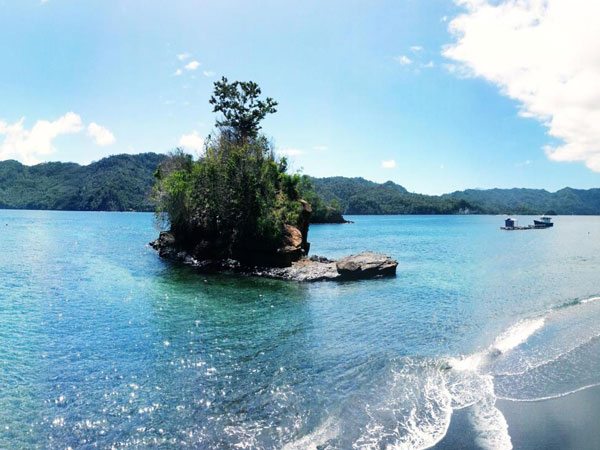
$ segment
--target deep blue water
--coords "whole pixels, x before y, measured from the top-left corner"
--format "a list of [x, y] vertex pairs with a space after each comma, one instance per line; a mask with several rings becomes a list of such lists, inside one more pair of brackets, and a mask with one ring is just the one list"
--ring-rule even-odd
[[311, 226], [312, 253], [335, 257], [367, 249], [384, 252], [400, 260], [396, 278], [358, 282], [304, 284], [230, 276], [208, 276], [161, 261], [147, 243], [157, 235], [152, 214], [19, 211], [0, 211], [0, 448], [144, 448], [161, 444], [165, 448], [415, 448], [431, 446], [442, 439], [456, 409], [467, 409], [474, 447], [510, 447], [510, 426], [495, 405], [496, 398], [526, 401], [554, 398], [600, 382], [600, 270], [600, 217], [557, 217], [554, 229], [501, 232], [502, 216], [353, 216], [354, 224]]

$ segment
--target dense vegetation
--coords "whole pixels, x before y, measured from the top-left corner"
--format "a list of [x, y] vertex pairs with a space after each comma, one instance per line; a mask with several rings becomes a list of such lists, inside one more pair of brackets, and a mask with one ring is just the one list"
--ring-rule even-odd
[[600, 189], [579, 190], [567, 187], [553, 193], [544, 190], [532, 189], [499, 189], [458, 191], [441, 197], [456, 200], [460, 199], [472, 204], [476, 204], [482, 213], [494, 214], [498, 213], [521, 214], [540, 214], [544, 213], [566, 215], [600, 215]]
[[345, 214], [373, 214], [377, 215], [386, 214], [453, 214], [470, 212], [475, 213], [479, 212], [480, 208], [462, 199], [446, 198], [410, 193], [403, 187], [390, 181], [380, 184], [360, 178], [332, 177], [328, 178], [315, 178], [311, 179], [315, 188], [316, 193], [326, 201], [336, 201], [341, 207]]
[[312, 211], [310, 219], [311, 223], [345, 223], [346, 221], [342, 214], [342, 206], [338, 200], [334, 198], [327, 200], [324, 199], [316, 193], [312, 179], [308, 176], [304, 175], [300, 180], [298, 187], [301, 197], [311, 205]]
[[600, 215], [600, 189], [582, 190], [567, 188], [551, 193], [545, 190], [531, 189], [499, 189], [458, 191], [440, 196], [433, 196], [410, 193], [403, 187], [390, 181], [379, 184], [360, 178], [330, 177], [328, 178], [311, 178], [317, 195], [327, 201], [337, 200], [345, 214], [458, 214], [462, 213], [481, 214], [563, 214]]
[[[430, 196], [410, 193], [401, 186], [390, 182], [379, 184], [360, 178], [331, 177], [327, 178], [312, 178], [304, 175], [298, 182], [301, 197], [311, 203], [313, 210], [311, 222], [339, 222], [342, 214], [455, 214], [463, 212], [490, 214], [540, 214], [544, 213], [600, 215], [600, 189], [581, 190], [565, 188], [554, 193], [536, 189], [497, 189], [460, 191], [440, 196]], [[154, 211], [154, 203], [150, 197], [156, 168], [167, 156], [151, 153], [134, 155], [120, 155], [112, 156], [86, 166], [70, 163], [56, 162], [25, 166], [14, 160], [0, 161], [0, 208], [112, 211]]]
[[274, 113], [277, 103], [269, 98], [261, 100], [259, 87], [253, 82], [230, 82], [224, 78], [215, 83], [215, 90], [210, 102], [223, 117], [216, 122], [217, 132], [207, 139], [203, 154], [196, 161], [180, 151], [161, 163], [157, 171], [154, 196], [158, 215], [167, 222], [178, 245], [204, 257], [244, 259], [258, 252], [269, 253], [282, 247], [287, 224], [302, 229], [303, 209], [299, 188], [301, 176], [288, 174], [286, 160], [276, 158], [274, 150], [268, 139], [259, 133], [261, 120], [268, 114]]
[[152, 153], [146, 153], [137, 155], [120, 155], [112, 156], [86, 166], [70, 163], [50, 162], [27, 167], [14, 160], [0, 161], [0, 208], [111, 211], [152, 211], [154, 207], [149, 195], [153, 184], [153, 173], [165, 156]]

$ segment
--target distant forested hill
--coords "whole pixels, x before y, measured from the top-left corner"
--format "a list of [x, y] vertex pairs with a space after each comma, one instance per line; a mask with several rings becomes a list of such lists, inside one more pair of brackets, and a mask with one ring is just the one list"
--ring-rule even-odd
[[462, 200], [474, 205], [478, 205], [483, 213], [492, 213], [537, 214], [548, 213], [564, 215], [600, 215], [600, 189], [579, 190], [568, 187], [552, 193], [545, 190], [529, 189], [502, 189], [474, 190], [458, 191], [441, 197], [457, 200]]
[[411, 193], [401, 186], [390, 181], [379, 184], [360, 178], [330, 177], [328, 178], [311, 178], [316, 193], [328, 201], [335, 200], [340, 203], [345, 214], [455, 214], [464, 213], [487, 214], [543, 214], [547, 213], [568, 215], [573, 214], [590, 215], [600, 215], [600, 189], [582, 190], [567, 188], [551, 193], [545, 190], [529, 189], [499, 189], [458, 191], [440, 196], [433, 196]]
[[[401, 186], [390, 181], [380, 184], [360, 178], [333, 177], [323, 178], [307, 178], [303, 194], [316, 206], [314, 220], [319, 221], [339, 221], [339, 212], [346, 214], [456, 214], [464, 213], [503, 214], [584, 214], [600, 215], [600, 189], [582, 190], [567, 188], [551, 193], [545, 190], [529, 189], [499, 189], [458, 191], [440, 196], [433, 196], [411, 193]], [[26, 166], [16, 161], [0, 161], [0, 208], [112, 211], [153, 211], [153, 205], [149, 197], [154, 181], [154, 172], [165, 156], [153, 153], [134, 155], [120, 155], [112, 156], [86, 166], [70, 163], [55, 162]]]
[[331, 177], [327, 178], [312, 178], [316, 193], [328, 201], [336, 200], [342, 207], [344, 214], [439, 214], [480, 213], [480, 208], [463, 199], [448, 198], [410, 193], [403, 187], [390, 181], [380, 184], [360, 178]]
[[70, 163], [53, 162], [27, 166], [13, 160], [0, 161], [0, 208], [110, 211], [125, 211], [130, 210], [149, 211], [154, 209], [149, 197], [154, 180], [153, 174], [159, 164], [166, 156], [153, 153], [146, 153], [135, 155], [115, 155], [86, 166]]

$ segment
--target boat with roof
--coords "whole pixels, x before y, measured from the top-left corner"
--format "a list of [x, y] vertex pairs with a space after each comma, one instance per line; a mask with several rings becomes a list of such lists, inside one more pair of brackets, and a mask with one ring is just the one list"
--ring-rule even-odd
[[538, 219], [540, 220], [534, 220], [534, 227], [537, 228], [546, 228], [553, 227], [553, 225], [552, 218], [548, 216], [543, 216]]
[[519, 226], [517, 220], [511, 217], [505, 218], [505, 225], [500, 229], [509, 231], [520, 230], [543, 229], [553, 227], [552, 218], [544, 215], [538, 219], [534, 219], [534, 225]]

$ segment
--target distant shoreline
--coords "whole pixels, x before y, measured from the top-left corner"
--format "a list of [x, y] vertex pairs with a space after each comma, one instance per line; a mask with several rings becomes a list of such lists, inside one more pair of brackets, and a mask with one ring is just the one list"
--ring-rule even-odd
[[[355, 213], [351, 214], [344, 214], [344, 217], [383, 217], [406, 216], [429, 216], [433, 217], [438, 216], [492, 216], [503, 217], [507, 216], [530, 217], [536, 217], [542, 215], [535, 213], [520, 214], [506, 213], [423, 213], [373, 214], [362, 214]], [[59, 212], [86, 212], [109, 213], [141, 213], [154, 214], [155, 210], [105, 210], [83, 209], [65, 209], [21, 208], [6, 207], [0, 206], [0, 211], [37, 211], [42, 212], [46, 211]], [[553, 217], [595, 217], [600, 216], [600, 213], [592, 214], [552, 214]], [[311, 225], [353, 224], [353, 220], [346, 220], [343, 222], [311, 222]]]
[[[111, 156], [85, 166], [73, 163], [52, 162], [28, 166], [13, 160], [0, 161], [0, 209], [95, 211], [128, 211], [151, 212], [154, 208], [150, 195], [155, 181], [154, 174], [157, 167], [167, 156], [163, 154], [143, 153], [135, 155], [124, 154]], [[586, 190], [567, 188], [552, 192], [541, 189], [516, 188], [508, 189], [470, 189], [439, 195], [427, 195], [410, 192], [402, 186], [393, 182], [377, 183], [358, 177], [310, 178], [316, 194], [327, 204], [335, 202], [344, 215], [443, 215], [466, 214], [555, 215], [600, 215], [600, 188]]]

